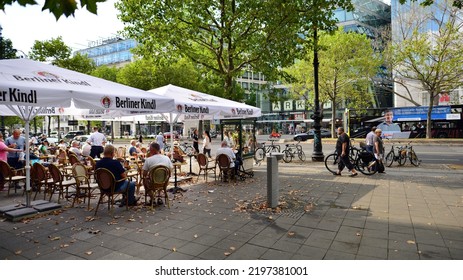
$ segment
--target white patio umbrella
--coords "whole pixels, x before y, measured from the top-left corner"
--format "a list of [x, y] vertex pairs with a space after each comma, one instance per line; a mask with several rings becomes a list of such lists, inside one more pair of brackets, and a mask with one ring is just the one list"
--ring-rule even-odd
[[[5, 106], [25, 121], [26, 151], [29, 151], [29, 122], [43, 107], [54, 107], [69, 108], [72, 102], [77, 109], [117, 110], [123, 111], [128, 114], [132, 111], [152, 113], [170, 112], [176, 108], [173, 99], [168, 97], [155, 95], [151, 93], [88, 75], [51, 65], [26, 59], [11, 59], [9, 60], [0, 60], [0, 104]], [[26, 190], [30, 191], [30, 176], [29, 153], [26, 153]], [[30, 206], [30, 198], [28, 194], [27, 199], [27, 206]]]

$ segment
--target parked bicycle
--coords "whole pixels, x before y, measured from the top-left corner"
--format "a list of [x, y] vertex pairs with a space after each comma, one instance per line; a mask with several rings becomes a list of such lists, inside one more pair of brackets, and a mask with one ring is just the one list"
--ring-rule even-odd
[[[179, 148], [183, 151], [184, 154], [190, 154], [195, 151], [194, 150], [193, 146], [187, 142], [184, 142], [179, 144]], [[170, 143], [166, 143], [164, 147], [164, 151], [166, 152], [170, 152], [171, 150], [171, 148]]]
[[413, 145], [412, 147], [411, 142], [408, 143], [408, 144], [403, 147], [402, 146], [401, 155], [404, 159], [404, 163], [402, 164], [405, 164], [407, 159], [408, 158], [411, 164], [415, 166], [419, 166], [421, 161], [418, 158], [415, 151], [413, 149]]
[[404, 147], [402, 146], [395, 146], [394, 142], [393, 144], [392, 142], [391, 149], [387, 154], [385, 158], [385, 164], [387, 167], [391, 167], [394, 161], [398, 162], [399, 166], [401, 166], [405, 164], [406, 158], [406, 152], [403, 152]]
[[275, 145], [274, 142], [278, 140], [276, 140], [270, 139], [271, 143], [270, 145], [266, 145], [265, 142], [260, 144], [262, 145], [260, 147], [256, 149], [254, 156], [256, 163], [259, 163], [264, 160], [267, 153], [279, 153], [280, 151], [280, 145]]
[[301, 142], [299, 141], [295, 144], [286, 144], [285, 150], [282, 151], [283, 155], [283, 158], [284, 162], [288, 163], [292, 161], [292, 160], [294, 156], [295, 158], [296, 154], [301, 161], [305, 161], [306, 157], [301, 145], [299, 143]]
[[[355, 169], [365, 175], [374, 175], [377, 171], [377, 166], [375, 166], [379, 163], [375, 160], [374, 155], [364, 149], [360, 149], [356, 147], [351, 144], [349, 152], [349, 159], [353, 165]], [[338, 172], [338, 165], [340, 161], [340, 156], [335, 152], [325, 157], [325, 168], [332, 173]]]

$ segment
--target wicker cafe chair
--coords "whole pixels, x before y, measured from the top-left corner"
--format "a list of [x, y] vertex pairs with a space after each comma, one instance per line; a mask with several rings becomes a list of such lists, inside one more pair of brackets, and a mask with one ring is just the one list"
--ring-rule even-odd
[[115, 201], [114, 197], [120, 194], [125, 195], [125, 200], [126, 210], [128, 210], [128, 193], [129, 187], [124, 191], [119, 192], [115, 191], [116, 184], [121, 181], [126, 179], [124, 178], [118, 181], [117, 181], [112, 173], [108, 169], [104, 168], [98, 168], [95, 172], [95, 177], [100, 191], [100, 195], [94, 215], [96, 215], [100, 204], [102, 201], [104, 196], [108, 196], [108, 210], [112, 209], [113, 204], [114, 205]]
[[36, 192], [34, 197], [34, 201], [36, 199], [38, 192], [39, 194], [41, 190], [43, 187], [44, 195], [44, 199], [46, 199], [47, 190], [49, 190], [49, 185], [53, 184], [53, 179], [49, 177], [49, 175], [47, 169], [41, 163], [37, 162], [32, 165], [31, 172], [31, 176], [32, 190]]
[[219, 169], [219, 178], [221, 178], [223, 182], [224, 181], [228, 178], [232, 178], [236, 179], [234, 175], [234, 167], [230, 167], [231, 162], [229, 157], [225, 154], [219, 154], [216, 159], [216, 163]]
[[8, 191], [7, 195], [11, 194], [10, 193], [10, 189], [13, 188], [15, 191], [16, 194], [16, 184], [20, 182], [25, 182], [26, 178], [26, 176], [20, 176], [16, 175], [17, 170], [16, 170], [10, 166], [7, 162], [3, 161], [0, 160], [0, 171], [3, 176], [5, 183], [8, 183]]
[[162, 192], [164, 195], [164, 201], [166, 205], [170, 208], [168, 196], [167, 191], [167, 187], [169, 183], [169, 179], [171, 175], [170, 169], [165, 166], [158, 165], [151, 168], [148, 172], [147, 177], [144, 178], [145, 202], [147, 201], [147, 196], [150, 196], [150, 201], [151, 209], [153, 209], [153, 204], [156, 196], [160, 199]]
[[76, 186], [76, 182], [74, 178], [70, 178], [62, 174], [57, 165], [51, 164], [48, 166], [49, 172], [53, 182], [52, 183], [48, 185], [50, 190], [50, 196], [49, 200], [51, 201], [52, 197], [56, 190], [58, 190], [58, 203], [60, 202], [60, 198], [63, 197], [67, 198], [69, 197], [68, 192], [69, 194], [69, 187], [74, 187]]
[[98, 185], [90, 182], [90, 179], [87, 167], [81, 163], [75, 163], [72, 168], [72, 173], [74, 178], [76, 182], [76, 193], [73, 200], [72, 207], [73, 207], [75, 203], [79, 198], [83, 197], [85, 203], [85, 199], [88, 199], [87, 206], [87, 210], [90, 210], [90, 202], [92, 194], [98, 187]]
[[204, 172], [204, 177], [207, 183], [207, 173], [210, 172], [214, 173], [214, 179], [216, 179], [216, 168], [215, 163], [212, 162], [207, 159], [206, 155], [199, 153], [197, 156], [197, 161], [199, 165], [198, 180], [201, 173], [202, 172]]

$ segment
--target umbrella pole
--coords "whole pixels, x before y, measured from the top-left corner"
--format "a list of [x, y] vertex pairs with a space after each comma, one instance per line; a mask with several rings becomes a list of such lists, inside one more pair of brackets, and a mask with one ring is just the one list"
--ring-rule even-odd
[[30, 207], [31, 203], [31, 199], [30, 190], [31, 189], [30, 182], [30, 155], [29, 148], [30, 150], [29, 143], [29, 139], [30, 123], [29, 118], [26, 118], [25, 125], [25, 137], [26, 141], [25, 146], [25, 159], [26, 185], [26, 207]]
[[170, 126], [170, 143], [171, 147], [170, 152], [171, 150], [171, 161], [173, 158], [173, 136], [174, 138], [173, 131], [173, 117], [172, 113], [169, 113], [170, 121], [169, 120]]

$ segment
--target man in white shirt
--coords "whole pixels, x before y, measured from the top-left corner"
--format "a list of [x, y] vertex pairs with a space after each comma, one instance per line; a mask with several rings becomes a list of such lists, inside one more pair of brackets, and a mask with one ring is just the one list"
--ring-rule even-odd
[[79, 160], [82, 161], [83, 159], [82, 155], [82, 151], [79, 148], [79, 142], [75, 140], [74, 139], [71, 143], [71, 146], [69, 150], [70, 151], [76, 154]]
[[372, 130], [367, 134], [365, 139], [366, 145], [366, 150], [371, 153], [373, 153], [373, 148], [374, 144], [373, 139], [375, 135], [376, 126], [374, 126], [370, 129]]
[[101, 133], [98, 131], [98, 127], [93, 127], [94, 132], [90, 135], [89, 140], [90, 144], [91, 142], [91, 149], [90, 156], [93, 158], [97, 158], [95, 157], [101, 158], [101, 153], [103, 153], [104, 149], [103, 147], [106, 141], [107, 141], [105, 136]]
[[225, 140], [221, 142], [221, 147], [217, 149], [216, 153], [216, 157], [217, 156], [221, 154], [224, 154], [228, 156], [230, 160], [230, 167], [235, 167], [236, 156], [232, 149], [228, 146], [228, 144], [226, 140]]
[[83, 157], [87, 157], [90, 156], [91, 148], [91, 146], [89, 140], [87, 140], [82, 146], [82, 155]]
[[158, 144], [160, 148], [160, 151], [164, 149], [164, 137], [162, 133], [163, 132], [159, 132], [159, 133], [156, 137], [156, 141]]
[[142, 170], [143, 168], [143, 175], [145, 178], [148, 174], [148, 172], [152, 167], [156, 166], [161, 165], [168, 167], [171, 171], [173, 167], [173, 165], [170, 158], [166, 156], [161, 154], [159, 143], [153, 142], [150, 144], [150, 152], [151, 156], [145, 159], [145, 161]]

